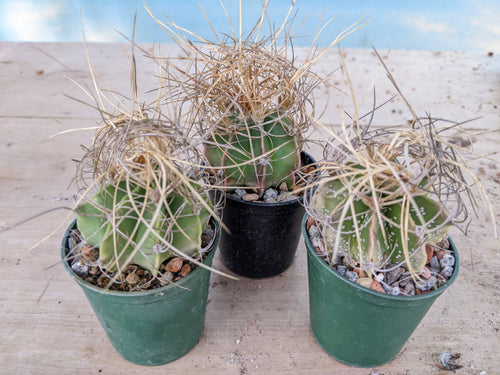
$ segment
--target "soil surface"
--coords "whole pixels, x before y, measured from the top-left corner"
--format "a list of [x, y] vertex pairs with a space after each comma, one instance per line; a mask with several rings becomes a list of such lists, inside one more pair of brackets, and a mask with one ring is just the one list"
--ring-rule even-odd
[[[70, 233], [70, 241], [71, 247], [67, 259], [73, 271], [83, 280], [95, 286], [114, 291], [139, 291], [155, 289], [165, 286], [178, 281], [185, 277], [198, 267], [195, 263], [191, 262], [180, 257], [173, 257], [166, 260], [160, 265], [158, 275], [154, 276], [150, 271], [138, 265], [132, 264], [124, 268], [122, 272], [110, 272], [103, 268], [99, 260], [99, 249], [88, 246], [82, 238], [79, 231], [76, 229]], [[212, 239], [208, 234], [204, 233], [202, 236], [202, 250], [209, 246]], [[208, 253], [201, 251], [193, 259], [204, 261]]]

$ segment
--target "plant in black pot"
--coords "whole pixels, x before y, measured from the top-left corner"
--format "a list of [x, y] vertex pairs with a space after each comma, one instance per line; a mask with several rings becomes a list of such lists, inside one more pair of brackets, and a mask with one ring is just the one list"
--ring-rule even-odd
[[77, 164], [76, 182], [79, 189], [79, 197], [75, 206], [76, 220], [71, 224], [64, 237], [61, 250], [65, 267], [84, 291], [106, 334], [119, 354], [129, 361], [143, 365], [160, 365], [177, 359], [186, 353], [198, 342], [204, 326], [211, 265], [220, 235], [219, 224], [203, 181], [203, 171], [197, 166], [200, 156], [197, 151], [188, 141], [179, 120], [170, 120], [161, 115], [156, 108], [146, 108], [137, 103], [131, 105], [135, 110], [124, 109], [120, 101], [114, 107], [117, 113], [113, 116], [99, 107], [103, 119], [97, 130], [92, 143]]
[[[266, 38], [261, 36], [262, 25], [266, 18], [266, 1], [261, 17], [250, 33], [245, 37], [233, 31], [233, 36], [217, 37], [217, 42], [210, 42], [198, 36], [198, 44], [187, 39], [184, 35], [193, 36], [174, 24], [159, 23], [187, 53], [184, 59], [191, 62], [191, 66], [177, 70], [177, 77], [169, 77], [168, 82], [179, 80], [180, 96], [197, 103], [199, 122], [196, 134], [203, 144], [205, 165], [210, 174], [222, 182], [216, 186], [225, 202], [222, 212], [222, 219], [228, 231], [223, 231], [219, 247], [222, 261], [231, 270], [239, 275], [255, 278], [272, 277], [284, 271], [293, 263], [300, 236], [300, 221], [303, 215], [302, 196], [297, 193], [314, 171], [314, 159], [303, 150], [309, 128], [314, 123], [315, 111], [313, 91], [323, 80], [310, 70], [315, 63], [329, 48], [316, 55], [311, 49], [301, 64], [293, 54], [290, 16], [293, 5], [281, 26], [272, 30]], [[332, 46], [356, 28], [352, 27], [334, 40]], [[166, 65], [172, 64], [169, 59], [165, 59]]]
[[303, 218], [303, 233], [307, 247], [311, 329], [316, 340], [329, 355], [352, 366], [373, 367], [390, 361], [401, 349], [437, 297], [456, 279], [459, 268], [459, 254], [452, 240], [447, 235], [449, 228], [469, 222], [468, 208], [477, 206], [473, 193], [479, 192], [483, 202], [489, 207], [488, 201], [478, 179], [473, 176], [461, 156], [466, 150], [450, 142], [445, 135], [448, 130], [456, 128], [459, 124], [427, 118], [423, 119], [415, 117], [413, 124], [406, 129], [385, 129], [371, 130], [355, 121], [332, 134], [332, 140], [325, 148], [325, 161], [319, 164], [322, 174], [311, 197], [306, 200], [307, 215]]
[[196, 77], [204, 86], [198, 88], [202, 101], [200, 109], [201, 122], [200, 131], [204, 138], [204, 157], [212, 175], [222, 178], [221, 191], [226, 193], [221, 217], [228, 230], [223, 232], [219, 246], [221, 259], [226, 266], [238, 275], [257, 278], [274, 276], [285, 271], [293, 262], [300, 235], [300, 221], [305, 211], [301, 204], [303, 197], [294, 194], [294, 190], [305, 183], [314, 161], [311, 156], [303, 152], [304, 135], [310, 122], [307, 111], [307, 96], [314, 85], [313, 81], [306, 82], [306, 76], [300, 76], [293, 64], [276, 50], [266, 51], [264, 45], [231, 41], [218, 46], [205, 61], [205, 69]]

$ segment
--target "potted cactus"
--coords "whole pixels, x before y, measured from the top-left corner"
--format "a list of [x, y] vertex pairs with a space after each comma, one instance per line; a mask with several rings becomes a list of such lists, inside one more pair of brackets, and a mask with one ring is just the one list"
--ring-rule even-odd
[[[172, 118], [161, 114], [158, 106], [146, 106], [135, 99], [129, 102], [121, 100], [113, 104], [114, 114], [104, 108], [103, 103], [113, 103], [104, 93], [108, 91], [97, 89], [95, 102], [102, 118], [91, 145], [84, 148], [85, 153], [77, 163], [75, 182], [79, 191], [74, 209], [76, 218], [65, 233], [61, 247], [61, 254], [65, 268], [83, 290], [113, 346], [122, 357], [134, 363], [144, 365], [158, 365], [174, 361], [186, 353], [199, 341], [204, 325], [210, 276], [211, 265], [220, 236], [219, 221], [208, 194], [208, 187], [203, 180], [204, 171], [198, 165], [201, 156], [186, 135], [184, 126], [194, 119], [165, 107]], [[139, 92], [133, 80], [133, 98]]]
[[433, 303], [456, 278], [459, 270], [459, 256], [453, 241], [447, 235], [449, 228], [467, 222], [467, 206], [477, 206], [472, 194], [477, 187], [485, 205], [489, 207], [487, 198], [478, 180], [472, 175], [460, 155], [466, 150], [448, 141], [444, 131], [455, 128], [459, 124], [415, 117], [411, 127], [401, 130], [380, 129], [372, 131], [355, 120], [332, 135], [332, 140], [325, 148], [325, 161], [319, 164], [323, 174], [315, 184], [316, 191], [305, 203], [307, 212], [302, 222], [308, 260], [311, 330], [317, 341], [329, 355], [352, 366], [373, 367], [389, 361], [396, 356]]
[[[166, 24], [155, 18], [158, 23], [187, 54], [180, 59], [191, 62], [186, 68], [178, 69], [172, 58], [164, 59], [166, 66], [173, 67], [177, 74], [168, 78], [168, 82], [177, 81], [180, 99], [197, 102], [198, 127], [193, 138], [200, 139], [204, 150], [204, 162], [210, 175], [219, 180], [217, 197], [223, 201], [222, 220], [227, 230], [223, 231], [219, 248], [222, 262], [236, 274], [253, 278], [271, 277], [283, 272], [292, 264], [300, 236], [300, 220], [304, 213], [302, 203], [303, 197], [297, 194], [314, 168], [314, 159], [303, 151], [309, 128], [315, 124], [315, 107], [312, 92], [323, 80], [311, 70], [316, 61], [334, 45], [357, 28], [356, 24], [342, 33], [320, 54], [314, 54], [312, 47], [300, 65], [293, 53], [290, 15], [293, 4], [281, 26], [271, 30], [268, 37], [261, 36], [262, 23], [266, 18], [266, 1], [261, 17], [248, 35], [244, 37], [233, 30], [233, 36], [217, 37], [217, 42], [210, 42], [172, 23]], [[185, 35], [194, 36], [198, 42], [187, 39]]]
[[[127, 360], [142, 365], [158, 365], [173, 361], [187, 352], [196, 344], [203, 330], [210, 275], [210, 268], [219, 237], [219, 223], [211, 218], [213, 211], [207, 192], [198, 182], [197, 170], [179, 162], [178, 156], [187, 149], [172, 123], [150, 118], [143, 112], [106, 119], [96, 135], [93, 144], [79, 163], [79, 177], [85, 177], [90, 168], [92, 182], [87, 184], [76, 206], [76, 219], [65, 234], [61, 249], [65, 267], [83, 290], [115, 349]], [[180, 266], [170, 265], [173, 261]]]
[[[200, 131], [204, 136], [204, 155], [211, 174], [222, 179], [221, 190], [225, 192], [225, 202], [222, 212], [222, 219], [229, 231], [223, 231], [219, 247], [221, 259], [228, 268], [239, 275], [255, 278], [271, 277], [285, 271], [293, 262], [300, 235], [300, 221], [304, 213], [301, 203], [303, 198], [294, 194], [294, 189], [304, 183], [313, 160], [311, 156], [303, 152], [304, 134], [310, 122], [306, 108], [308, 92], [314, 85], [313, 81], [306, 82], [306, 77], [300, 75], [290, 61], [281, 56], [277, 50], [267, 52], [264, 45], [232, 41], [219, 45], [205, 62], [205, 69], [197, 76], [199, 93], [203, 95], [200, 108]], [[310, 108], [309, 115], [314, 111]]]

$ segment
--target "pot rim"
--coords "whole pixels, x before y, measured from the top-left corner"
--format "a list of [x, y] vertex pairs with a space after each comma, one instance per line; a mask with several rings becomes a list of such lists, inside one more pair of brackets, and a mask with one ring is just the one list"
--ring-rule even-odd
[[[199, 266], [192, 272], [182, 279], [164, 286], [154, 289], [138, 291], [113, 291], [99, 287], [87, 282], [77, 275], [69, 265], [66, 256], [69, 250], [68, 241], [70, 232], [76, 228], [76, 218], [70, 224], [63, 237], [61, 244], [61, 256], [62, 262], [67, 272], [74, 278], [77, 283], [86, 288], [105, 295], [121, 297], [129, 297], [131, 298], [141, 296], [141, 297], [166, 293], [173, 288], [181, 287], [191, 279], [193, 275], [203, 268]], [[210, 256], [215, 253], [220, 236], [220, 224], [212, 216], [211, 221], [215, 227], [215, 234], [210, 243], [208, 252], [209, 254], [203, 262], [204, 264]]]
[[321, 259], [315, 251], [309, 237], [306, 227], [307, 220], [309, 216], [306, 212], [303, 218], [302, 223], [302, 232], [308, 254], [318, 261], [321, 267], [338, 279], [354, 288], [358, 291], [372, 296], [389, 300], [405, 302], [416, 301], [434, 298], [441, 294], [454, 282], [458, 275], [459, 271], [459, 257], [457, 249], [450, 236], [449, 239], [450, 247], [453, 251], [455, 258], [455, 262], [453, 274], [443, 286], [424, 294], [409, 296], [400, 295], [396, 296], [378, 292], [375, 291], [362, 286], [343, 277], [329, 266], [323, 259]]

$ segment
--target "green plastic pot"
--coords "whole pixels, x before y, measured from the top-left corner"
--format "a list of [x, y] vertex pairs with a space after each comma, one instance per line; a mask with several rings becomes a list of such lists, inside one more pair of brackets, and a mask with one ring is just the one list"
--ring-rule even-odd
[[[153, 290], [134, 292], [123, 292], [111, 291], [100, 288], [83, 281], [71, 268], [66, 259], [69, 249], [69, 239], [70, 231], [77, 227], [74, 221], [65, 233], [61, 248], [61, 254], [65, 268], [83, 290], [97, 317], [116, 351], [125, 359], [136, 364], [149, 366], [160, 365], [171, 362], [181, 357], [194, 347], [201, 335], [204, 325], [210, 277], [210, 271], [198, 266], [194, 271], [174, 284], [169, 285]], [[220, 236], [219, 224], [212, 220], [216, 227], [216, 236], [213, 241], [208, 255], [204, 262], [206, 266], [211, 266]]]
[[450, 239], [450, 248], [454, 251], [455, 261], [454, 272], [448, 282], [439, 288], [426, 294], [414, 296], [393, 296], [373, 291], [348, 280], [341, 276], [319, 257], [311, 243], [306, 229], [307, 215], [302, 220], [302, 230], [307, 251], [309, 290], [310, 318], [311, 330], [316, 340], [326, 353], [337, 360], [351, 366], [362, 367], [375, 367], [391, 361], [400, 351], [436, 299], [453, 283], [459, 273], [459, 260], [455, 245]]

